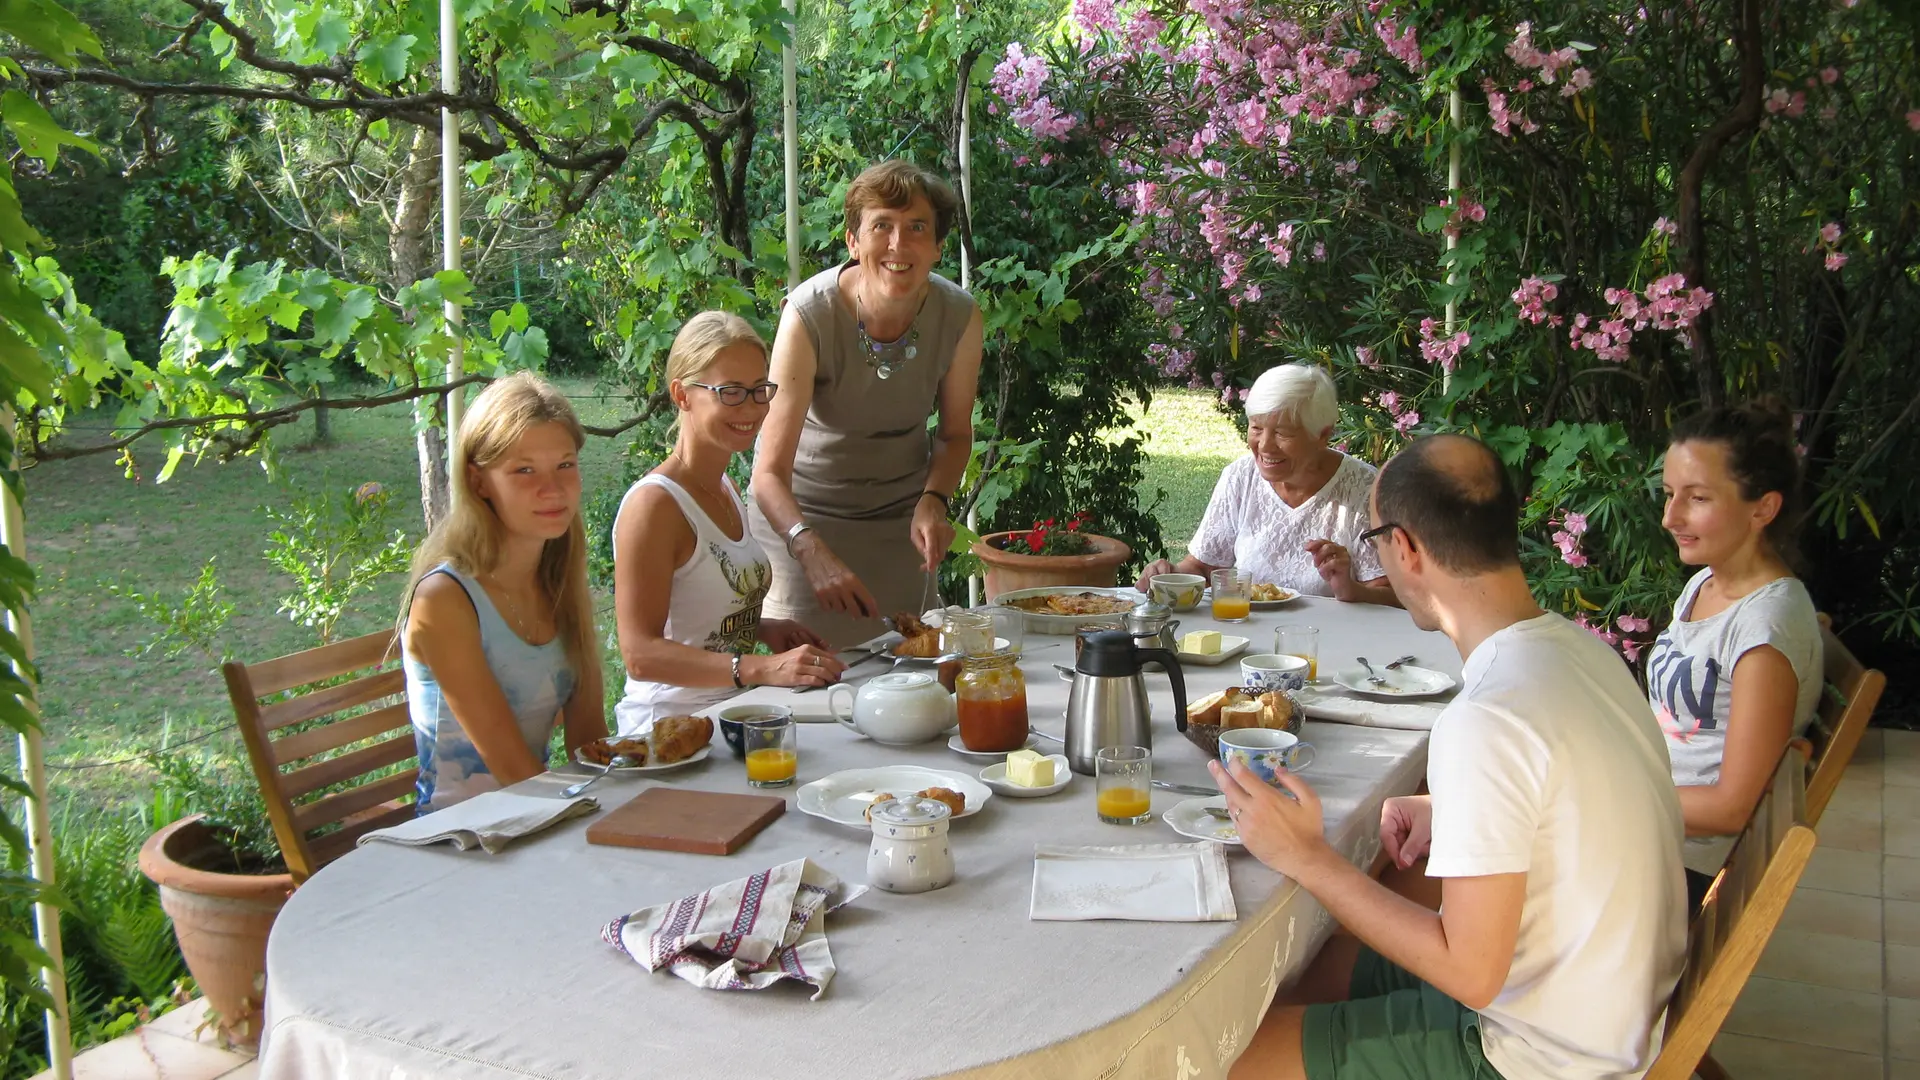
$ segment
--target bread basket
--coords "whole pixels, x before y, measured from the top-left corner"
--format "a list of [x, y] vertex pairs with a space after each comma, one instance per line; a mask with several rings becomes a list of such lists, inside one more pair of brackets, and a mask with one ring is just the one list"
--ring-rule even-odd
[[[1179, 728], [1184, 735], [1210, 757], [1218, 758], [1220, 733], [1224, 730], [1231, 730], [1216, 723], [1208, 723], [1193, 719], [1197, 715], [1218, 714], [1218, 695], [1210, 695], [1189, 707], [1189, 715], [1180, 719]], [[1296, 736], [1302, 736], [1305, 718], [1304, 709], [1291, 693], [1275, 692], [1280, 700], [1284, 700], [1290, 707], [1290, 714], [1284, 726], [1276, 729], [1285, 730]], [[1236, 690], [1251, 697], [1261, 696], [1242, 687], [1233, 687], [1221, 693], [1229, 693]]]

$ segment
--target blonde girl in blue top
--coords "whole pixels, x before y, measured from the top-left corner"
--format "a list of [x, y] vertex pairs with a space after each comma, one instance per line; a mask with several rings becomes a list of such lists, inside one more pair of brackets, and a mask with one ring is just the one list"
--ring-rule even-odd
[[578, 455], [585, 436], [569, 401], [549, 383], [524, 371], [495, 382], [473, 401], [459, 433], [457, 464], [451, 476], [452, 510], [415, 553], [401, 621], [409, 705], [419, 754], [418, 809], [422, 814], [543, 772], [555, 724], [563, 725], [568, 751], [606, 734], [601, 673], [588, 590]]

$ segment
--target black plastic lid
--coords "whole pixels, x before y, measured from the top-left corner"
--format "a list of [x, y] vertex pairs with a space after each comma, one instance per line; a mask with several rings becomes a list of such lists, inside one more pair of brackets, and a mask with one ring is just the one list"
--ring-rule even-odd
[[1138, 674], [1141, 668], [1134, 637], [1125, 630], [1104, 630], [1082, 633], [1084, 642], [1075, 665], [1077, 672], [1095, 676], [1118, 677]]

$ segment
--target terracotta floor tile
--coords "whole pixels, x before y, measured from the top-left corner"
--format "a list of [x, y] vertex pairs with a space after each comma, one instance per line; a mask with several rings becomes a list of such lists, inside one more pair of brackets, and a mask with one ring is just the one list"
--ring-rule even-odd
[[250, 1062], [247, 1057], [186, 1039], [145, 1030], [138, 1030], [112, 1042], [91, 1048], [75, 1057], [74, 1080], [215, 1080]]
[[1722, 1033], [1714, 1041], [1711, 1051], [1715, 1059], [1737, 1080], [1806, 1080], [1811, 1077], [1832, 1078], [1869, 1078], [1881, 1075], [1882, 1063], [1879, 1057], [1791, 1042], [1726, 1033]]
[[1825, 987], [1874, 993], [1882, 992], [1883, 951], [1879, 942], [1824, 933], [1783, 933], [1775, 932], [1755, 970], [1756, 975]]
[[1877, 853], [1856, 851], [1822, 845], [1814, 850], [1800, 882], [1800, 886], [1866, 896], [1880, 896], [1882, 892], [1881, 856]]
[[1885, 947], [1885, 963], [1886, 973], [1884, 991], [1887, 995], [1908, 998], [1920, 998], [1920, 946], [1889, 944]]
[[1723, 1030], [1735, 1034], [1768, 1037], [1878, 1057], [1883, 1055], [1884, 1031], [1880, 995], [1755, 976], [1751, 978], [1723, 1025]]
[[199, 998], [177, 1008], [146, 1025], [148, 1030], [217, 1046], [219, 1045], [219, 1035], [215, 1025], [206, 1021], [207, 1004], [205, 998]]
[[1894, 856], [1885, 856], [1883, 863], [1882, 881], [1883, 895], [1892, 899], [1920, 901], [1920, 860]]
[[1885, 914], [1885, 939], [1891, 943], [1907, 945], [1920, 945], [1920, 902], [1887, 899], [1883, 903]]
[[1920, 1061], [1920, 999], [1888, 996], [1887, 1001], [1887, 1027], [1889, 1038], [1889, 1048], [1893, 1056], [1911, 1061]]
[[1776, 936], [1787, 934], [1829, 934], [1871, 941], [1882, 941], [1881, 908], [1882, 902], [1876, 898], [1803, 887], [1797, 889], [1775, 932]]

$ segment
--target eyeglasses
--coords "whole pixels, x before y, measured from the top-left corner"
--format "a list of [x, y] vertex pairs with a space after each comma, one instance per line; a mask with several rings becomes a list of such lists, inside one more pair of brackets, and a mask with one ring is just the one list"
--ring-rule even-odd
[[[1377, 541], [1381, 537], [1389, 534], [1396, 529], [1406, 532], [1403, 526], [1393, 522], [1388, 522], [1364, 532], [1358, 537], [1358, 542], [1372, 544], [1377, 552], [1379, 545]], [[1414, 549], [1414, 543], [1411, 534], [1407, 532], [1407, 543], [1410, 550]]]
[[750, 387], [738, 384], [714, 385], [691, 381], [689, 385], [709, 390], [714, 393], [723, 406], [740, 406], [750, 398], [757, 404], [768, 404], [773, 398], [778, 388], [778, 384], [768, 381], [763, 381]]

